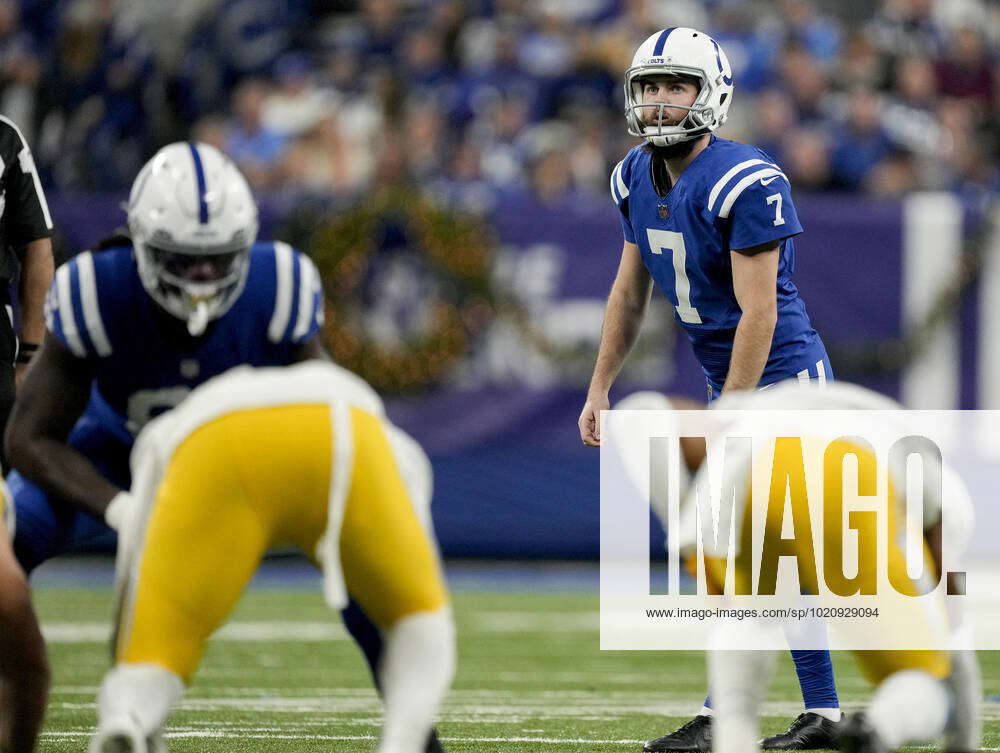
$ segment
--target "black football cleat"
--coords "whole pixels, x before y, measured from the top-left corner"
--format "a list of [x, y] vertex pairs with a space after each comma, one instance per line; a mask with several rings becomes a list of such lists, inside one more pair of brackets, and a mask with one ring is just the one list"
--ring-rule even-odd
[[436, 728], [432, 728], [425, 746], [425, 753], [445, 753], [445, 750], [438, 736]]
[[643, 748], [646, 753], [707, 753], [711, 751], [712, 739], [712, 720], [710, 716], [704, 715], [698, 715], [671, 733], [645, 743]]
[[850, 719], [838, 726], [837, 735], [837, 742], [841, 751], [848, 753], [887, 753], [888, 749], [868, 720], [863, 712], [852, 715]]
[[785, 732], [760, 740], [760, 747], [765, 750], [801, 750], [838, 749], [837, 735], [844, 722], [843, 714], [840, 722], [834, 722], [818, 714], [810, 712], [804, 712], [797, 717]]

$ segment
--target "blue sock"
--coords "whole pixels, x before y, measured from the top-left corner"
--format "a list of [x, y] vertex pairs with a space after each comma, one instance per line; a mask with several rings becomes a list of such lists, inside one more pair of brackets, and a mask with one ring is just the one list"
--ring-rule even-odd
[[839, 708], [839, 699], [837, 694], [830, 652], [826, 650], [792, 650], [791, 652], [799, 682], [805, 708]]
[[[830, 652], [826, 650], [792, 650], [791, 652], [799, 682], [805, 708], [839, 708], [839, 700], [836, 689]], [[710, 693], [703, 702], [706, 707], [712, 708]]]
[[355, 600], [351, 599], [346, 607], [341, 613], [344, 624], [362, 652], [369, 666], [373, 681], [381, 695], [381, 689], [378, 674], [378, 669], [383, 648], [382, 634]]

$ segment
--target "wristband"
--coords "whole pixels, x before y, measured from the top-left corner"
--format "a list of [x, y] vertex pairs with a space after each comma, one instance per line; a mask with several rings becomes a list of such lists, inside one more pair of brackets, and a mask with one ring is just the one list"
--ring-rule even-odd
[[16, 363], [21, 364], [29, 363], [40, 347], [37, 343], [19, 343], [16, 359]]

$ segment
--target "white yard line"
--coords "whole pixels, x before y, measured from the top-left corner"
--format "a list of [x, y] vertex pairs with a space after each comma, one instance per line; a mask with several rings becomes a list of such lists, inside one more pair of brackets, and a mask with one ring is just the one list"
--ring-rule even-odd
[[[213, 636], [212, 640], [234, 642], [257, 642], [280, 641], [306, 642], [344, 641], [350, 639], [346, 631], [332, 616], [330, 622], [272, 621], [233, 622], [228, 623]], [[86, 643], [103, 642], [110, 639], [111, 629], [109, 622], [52, 622], [43, 624], [42, 631], [47, 643]]]
[[[485, 611], [476, 613], [460, 621], [460, 627], [486, 633], [563, 632], [599, 633], [599, 613], [595, 611], [575, 612]], [[348, 640], [350, 636], [332, 613], [330, 621], [241, 621], [228, 623], [214, 636], [213, 640], [240, 642], [290, 641], [303, 642], [336, 641]], [[72, 621], [44, 622], [42, 632], [48, 642], [63, 643], [95, 643], [110, 640], [111, 627], [109, 621], [76, 622]]]
[[[194, 738], [209, 739], [231, 739], [238, 738], [258, 740], [305, 740], [328, 741], [367, 741], [376, 739], [375, 735], [329, 735], [280, 733], [274, 734], [264, 734], [271, 730], [265, 729], [260, 731], [240, 730], [216, 731], [206, 730], [180, 729], [165, 732], [165, 737], [169, 739]], [[504, 743], [531, 743], [561, 745], [566, 744], [589, 745], [634, 745], [644, 743], [642, 739], [598, 739], [576, 738], [520, 737], [482, 737], [466, 736], [464, 737], [442, 737], [443, 742]], [[50, 732], [42, 733], [41, 737], [51, 739], [69, 739], [88, 738], [92, 733], [88, 731], [72, 731], [70, 732]], [[938, 746], [912, 746], [922, 750], [939, 750]], [[979, 750], [993, 752], [1000, 751], [1000, 747], [984, 747]]]
[[[671, 717], [691, 715], [696, 709], [690, 700], [668, 700], [655, 693], [552, 691], [508, 691], [456, 690], [451, 692], [442, 705], [440, 715], [441, 721], [468, 723], [522, 723], [534, 720], [613, 719], [639, 713]], [[325, 694], [289, 697], [273, 695], [280, 689], [243, 689], [249, 694], [236, 697], [187, 697], [177, 707], [188, 712], [220, 713], [235, 710], [259, 713], [328, 715], [365, 714], [376, 720], [381, 712], [381, 704], [371, 689], [323, 689]], [[792, 702], [771, 702], [764, 705], [761, 713], [766, 717], [792, 717], [801, 712], [801, 704]], [[65, 710], [88, 710], [96, 708], [93, 701], [56, 701], [52, 705]], [[981, 717], [986, 721], [1000, 720], [1000, 703], [987, 703], [982, 706]], [[848, 712], [860, 709], [862, 704], [844, 704]], [[354, 724], [358, 719], [341, 721]], [[53, 694], [58, 698], [58, 687]]]

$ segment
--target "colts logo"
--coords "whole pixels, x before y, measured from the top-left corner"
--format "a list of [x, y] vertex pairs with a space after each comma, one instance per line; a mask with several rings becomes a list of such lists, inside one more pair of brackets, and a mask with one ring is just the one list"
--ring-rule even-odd
[[667, 219], [669, 216], [669, 210], [667, 205], [663, 204], [658, 204], [658, 214], [661, 219]]

